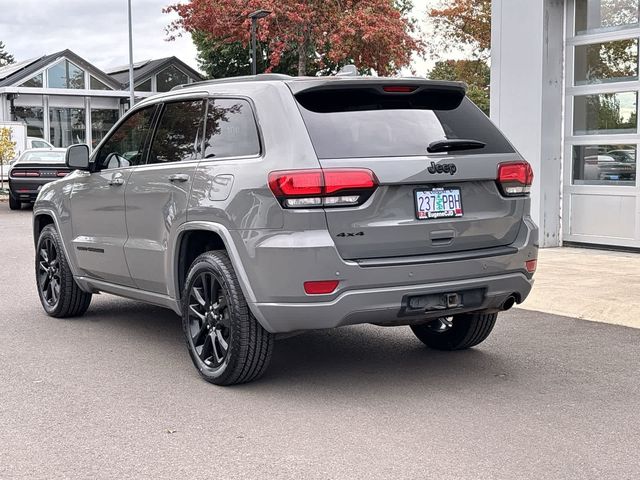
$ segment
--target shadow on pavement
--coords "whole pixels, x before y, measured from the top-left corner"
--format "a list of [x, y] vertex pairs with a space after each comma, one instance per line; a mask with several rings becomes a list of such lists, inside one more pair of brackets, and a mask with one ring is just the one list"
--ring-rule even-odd
[[[254, 391], [268, 390], [290, 395], [292, 388], [312, 397], [319, 389], [338, 393], [376, 391], [391, 388], [402, 390], [419, 386], [433, 386], [449, 388], [483, 382], [488, 378], [494, 381], [511, 367], [507, 354], [496, 344], [459, 352], [442, 352], [430, 350], [415, 338], [408, 327], [387, 328], [363, 325], [323, 331], [312, 331], [277, 341], [270, 368], [261, 380], [233, 388]], [[86, 324], [96, 324], [108, 327], [109, 342], [119, 341], [118, 336], [126, 337], [128, 342], [139, 342], [146, 345], [150, 354], [187, 360], [174, 367], [189, 375], [181, 379], [186, 383], [204, 383], [193, 368], [188, 357], [182, 334], [180, 318], [169, 310], [136, 302], [105, 296], [96, 299], [85, 316], [71, 321]]]

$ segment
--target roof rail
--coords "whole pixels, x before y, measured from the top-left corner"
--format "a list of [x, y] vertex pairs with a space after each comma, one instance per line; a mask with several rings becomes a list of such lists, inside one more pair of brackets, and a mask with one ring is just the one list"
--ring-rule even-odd
[[294, 77], [284, 74], [258, 74], [256, 75], [251, 75], [225, 78], [213, 79], [178, 85], [172, 88], [171, 90], [178, 90], [195, 86], [212, 85], [253, 81], [265, 81], [288, 80]]

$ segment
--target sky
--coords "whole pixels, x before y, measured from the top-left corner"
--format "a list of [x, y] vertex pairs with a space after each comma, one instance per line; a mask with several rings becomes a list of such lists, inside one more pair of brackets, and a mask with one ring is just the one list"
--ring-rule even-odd
[[[38, 57], [68, 48], [103, 70], [128, 63], [128, 45], [127, 0], [0, 0], [0, 40], [4, 42], [7, 51], [20, 61]], [[173, 0], [132, 0], [134, 62], [175, 55], [197, 70], [196, 50], [188, 34], [171, 42], [166, 41], [165, 27], [176, 17], [162, 13], [162, 9]], [[414, 17], [424, 19], [428, 8], [439, 0], [414, 0]], [[425, 75], [434, 62], [417, 58], [412, 66], [418, 75]], [[424, 22], [421, 28], [428, 30], [428, 25]]]

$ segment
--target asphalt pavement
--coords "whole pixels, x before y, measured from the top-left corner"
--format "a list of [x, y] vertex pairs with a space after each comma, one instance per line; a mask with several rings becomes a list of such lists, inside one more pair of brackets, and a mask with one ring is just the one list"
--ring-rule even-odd
[[504, 313], [489, 340], [473, 350], [449, 353], [427, 350], [407, 329], [360, 326], [306, 334], [278, 341], [270, 370], [259, 382], [230, 388], [215, 387], [201, 380], [192, 366], [182, 338], [179, 318], [170, 311], [107, 295], [96, 295], [86, 316], [65, 321], [44, 315], [35, 290], [30, 211], [10, 212], [5, 202], [0, 205], [0, 479], [34, 478], [303, 479], [640, 479], [640, 330], [521, 310]]

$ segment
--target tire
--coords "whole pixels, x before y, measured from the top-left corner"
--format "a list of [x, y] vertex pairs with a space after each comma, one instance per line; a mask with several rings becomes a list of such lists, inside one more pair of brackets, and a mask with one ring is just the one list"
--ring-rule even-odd
[[188, 273], [182, 298], [182, 321], [185, 338], [190, 356], [199, 373], [206, 381], [218, 385], [231, 385], [249, 382], [261, 377], [269, 365], [274, 343], [274, 335], [265, 330], [253, 316], [248, 307], [233, 267], [227, 254], [221, 251], [210, 251], [199, 256], [192, 264]]
[[20, 200], [15, 198], [14, 197], [10, 192], [9, 194], [9, 206], [10, 210], [20, 210], [22, 206], [22, 204]]
[[472, 313], [470, 314], [462, 314], [451, 317], [435, 320], [426, 324], [416, 325], [410, 326], [413, 332], [419, 340], [432, 349], [450, 351], [467, 349], [476, 346], [485, 340], [491, 332], [495, 324], [497, 317], [497, 313], [490, 314]]
[[62, 318], [80, 316], [84, 314], [90, 305], [92, 294], [82, 291], [74, 279], [64, 252], [59, 234], [53, 225], [47, 225], [40, 234], [37, 245], [35, 260], [36, 280], [39, 297], [43, 307], [47, 314], [53, 317]]

